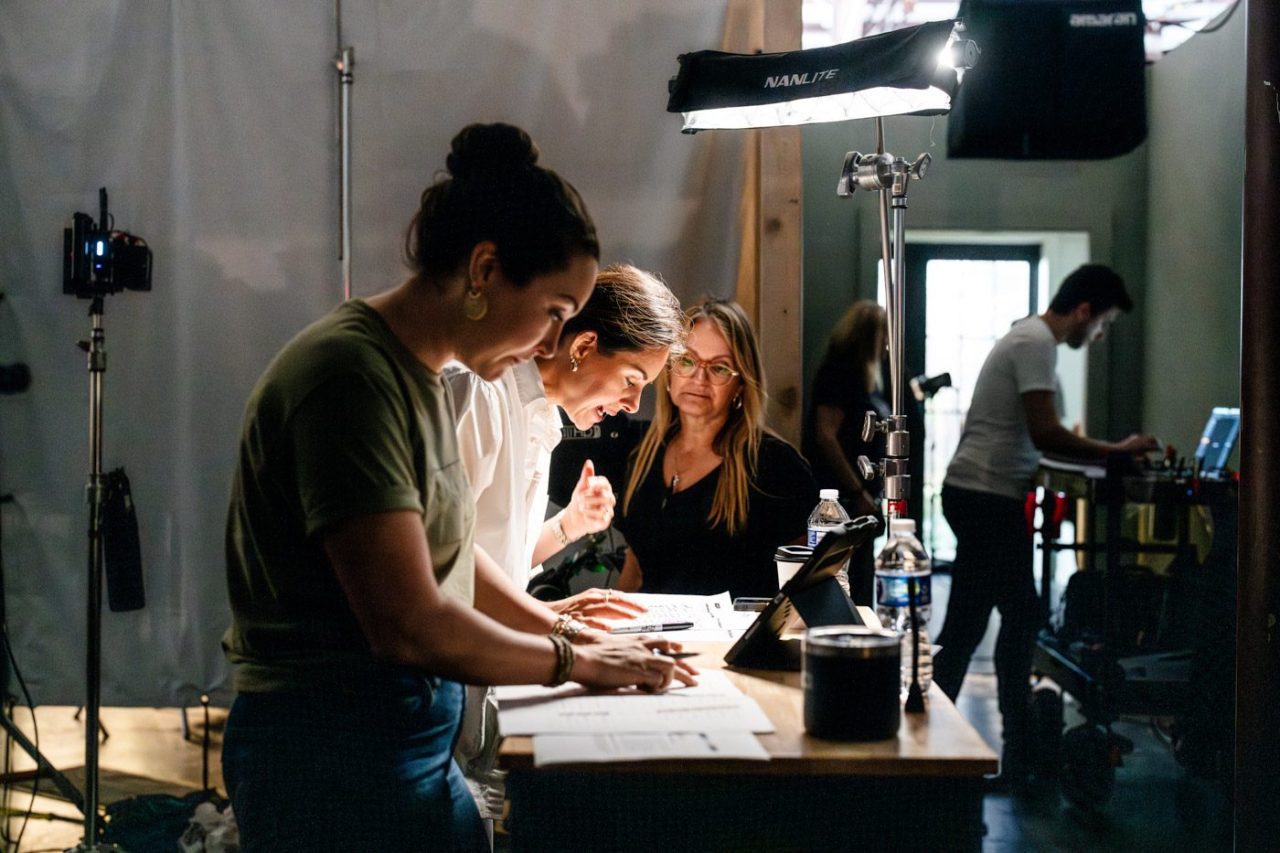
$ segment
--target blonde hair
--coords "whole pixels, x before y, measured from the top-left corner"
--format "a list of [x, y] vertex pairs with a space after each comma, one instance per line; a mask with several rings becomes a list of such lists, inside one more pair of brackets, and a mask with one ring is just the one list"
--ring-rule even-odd
[[866, 390], [871, 391], [878, 385], [879, 369], [887, 335], [887, 317], [885, 309], [874, 301], [862, 300], [853, 303], [837, 323], [831, 334], [824, 361], [846, 363], [860, 366], [864, 372]]
[[[713, 443], [713, 451], [723, 459], [721, 474], [713, 499], [709, 522], [713, 527], [723, 522], [730, 536], [735, 535], [746, 525], [750, 490], [755, 481], [759, 449], [764, 431], [765, 377], [754, 333], [743, 309], [736, 302], [707, 299], [686, 311], [690, 327], [701, 319], [714, 323], [728, 344], [740, 384], [738, 398], [742, 405], [731, 404], [726, 421]], [[635, 454], [623, 501], [624, 515], [629, 509], [632, 498], [654, 464], [662, 445], [675, 437], [680, 429], [680, 414], [670, 401], [668, 371], [663, 371], [656, 382], [656, 403], [654, 417]]]

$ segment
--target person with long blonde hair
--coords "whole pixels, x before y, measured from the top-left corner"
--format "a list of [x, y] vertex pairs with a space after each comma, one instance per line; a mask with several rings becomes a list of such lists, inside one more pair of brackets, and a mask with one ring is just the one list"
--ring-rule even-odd
[[817, 485], [797, 449], [764, 427], [765, 379], [755, 335], [741, 306], [729, 301], [705, 300], [688, 311], [691, 326], [684, 353], [674, 357], [658, 382], [655, 415], [634, 456], [617, 524], [630, 546], [617, 588], [629, 591], [699, 594], [714, 594], [727, 590], [734, 596], [771, 597], [778, 590], [774, 553], [778, 546], [803, 540], [808, 515], [817, 499]]

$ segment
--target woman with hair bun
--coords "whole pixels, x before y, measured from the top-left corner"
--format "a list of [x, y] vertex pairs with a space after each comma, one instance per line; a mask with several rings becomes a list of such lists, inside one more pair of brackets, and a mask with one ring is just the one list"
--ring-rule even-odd
[[593, 687], [637, 686], [662, 690], [673, 680], [673, 663], [650, 652], [665, 641], [623, 641], [597, 636], [593, 644], [571, 645], [564, 620], [526, 595], [513, 596], [499, 568], [473, 547], [475, 508], [460, 455], [444, 366], [455, 359], [484, 379], [555, 350], [564, 325], [589, 300], [597, 270], [598, 244], [591, 219], [573, 186], [538, 163], [538, 151], [526, 133], [507, 124], [468, 126], [453, 139], [447, 174], [425, 189], [406, 241], [410, 278], [375, 297], [345, 303], [295, 336], [267, 367], [247, 403], [226, 531], [227, 575], [233, 621], [224, 639], [237, 694], [226, 726], [222, 762], [245, 850], [422, 849], [488, 850], [477, 811], [451, 755], [463, 701], [463, 684], [560, 683], [571, 679]]

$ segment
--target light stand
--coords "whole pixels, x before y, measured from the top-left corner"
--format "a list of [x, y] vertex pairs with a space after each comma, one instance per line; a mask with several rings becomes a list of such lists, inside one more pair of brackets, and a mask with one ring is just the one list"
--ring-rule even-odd
[[[863, 440], [869, 444], [877, 431], [886, 435], [886, 455], [879, 463], [873, 463], [864, 456], [858, 457], [857, 464], [864, 481], [880, 477], [884, 480], [886, 521], [907, 516], [910, 491], [909, 456], [910, 439], [905, 408], [904, 353], [905, 214], [907, 189], [911, 180], [923, 179], [932, 158], [923, 152], [912, 163], [884, 152], [883, 118], [875, 117], [876, 153], [865, 155], [853, 150], [847, 154], [837, 188], [838, 196], [850, 197], [856, 189], [878, 192], [881, 247], [886, 286], [891, 397], [891, 417], [881, 420], [873, 410], [866, 413], [862, 433]], [[912, 629], [912, 677], [905, 708], [909, 712], [924, 711], [923, 691], [919, 679], [918, 631]], [[913, 576], [909, 581], [909, 608], [912, 625], [916, 624], [917, 583]]]
[[86, 352], [89, 377], [89, 443], [90, 469], [86, 490], [88, 506], [87, 607], [85, 733], [85, 788], [83, 800], [84, 836], [75, 851], [116, 851], [116, 846], [99, 842], [99, 775], [98, 760], [101, 695], [101, 625], [105, 559], [103, 531], [106, 483], [102, 467], [103, 443], [103, 382], [107, 364], [103, 323], [105, 296], [125, 289], [147, 291], [151, 288], [151, 251], [142, 240], [112, 227], [105, 187], [99, 191], [100, 225], [85, 214], [75, 213], [72, 226], [64, 231], [64, 293], [90, 300], [91, 335], [77, 345]]
[[339, 83], [338, 105], [339, 181], [339, 229], [340, 255], [344, 300], [352, 299], [352, 180], [351, 109], [352, 90], [354, 79], [354, 47], [343, 45], [341, 0], [335, 0], [335, 12], [337, 43], [337, 52], [334, 64]]
[[[914, 397], [919, 403], [922, 417], [927, 415], [927, 403], [943, 388], [952, 387], [951, 376], [948, 371], [932, 377], [922, 374], [911, 379], [908, 383]], [[935, 557], [934, 562], [935, 570], [937, 566], [936, 554], [937, 530], [936, 522], [940, 500], [940, 494], [935, 492], [929, 500], [930, 517], [935, 521], [930, 525], [928, 539], [928, 552]], [[926, 450], [927, 458], [931, 458], [937, 446], [935, 434], [930, 433]]]
[[[879, 192], [880, 237], [886, 284], [893, 414], [883, 421], [870, 411], [864, 421], [863, 437], [869, 441], [876, 431], [886, 433], [886, 456], [879, 464], [860, 457], [857, 463], [864, 479], [880, 476], [885, 480], [886, 518], [906, 517], [911, 484], [908, 470], [909, 436], [904, 408], [904, 346], [905, 220], [907, 188], [911, 180], [925, 177], [931, 158], [923, 153], [911, 163], [884, 152], [883, 116], [901, 114], [934, 115], [947, 113], [964, 69], [974, 66], [979, 52], [976, 44], [960, 37], [964, 27], [958, 20], [932, 22], [828, 47], [784, 53], [747, 56], [706, 51], [680, 56], [680, 73], [671, 81], [668, 112], [682, 112], [685, 132], [717, 128], [750, 128], [867, 118], [876, 119], [876, 153], [848, 152], [837, 188], [838, 195], [848, 197], [858, 188]], [[918, 674], [918, 633], [913, 632], [912, 679], [905, 710], [925, 710]], [[914, 624], [917, 581], [910, 579], [910, 611]]]
[[91, 333], [89, 340], [78, 342], [79, 347], [86, 352], [89, 375], [89, 424], [90, 470], [86, 491], [89, 508], [88, 537], [88, 572], [85, 729], [85, 788], [83, 805], [84, 837], [75, 851], [117, 851], [116, 845], [99, 843], [99, 797], [98, 738], [101, 695], [101, 624], [103, 573], [103, 527], [104, 481], [102, 465], [103, 425], [103, 381], [106, 368], [105, 336], [102, 320], [105, 298], [100, 294], [92, 298], [90, 307]]

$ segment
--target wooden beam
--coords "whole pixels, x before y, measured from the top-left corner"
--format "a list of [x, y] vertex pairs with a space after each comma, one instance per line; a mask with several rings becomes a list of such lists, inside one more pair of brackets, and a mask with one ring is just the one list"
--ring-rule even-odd
[[[786, 439], [798, 445], [801, 437], [803, 364], [802, 327], [802, 188], [801, 131], [796, 126], [759, 130], [759, 191], [758, 232], [759, 272], [756, 291], [757, 331], [769, 382], [770, 403], [767, 414], [768, 425]], [[801, 0], [764, 0], [764, 52], [798, 50], [801, 46]]]
[[1234, 843], [1237, 850], [1275, 849], [1280, 833], [1280, 773], [1280, 740], [1275, 735], [1280, 722], [1280, 574], [1275, 567], [1280, 538], [1276, 497], [1280, 487], [1280, 399], [1275, 380], [1275, 368], [1280, 361], [1280, 299], [1275, 284], [1280, 273], [1280, 123], [1277, 119], [1280, 78], [1280, 11], [1273, 2], [1247, 3], [1246, 121], [1243, 193], [1241, 432], [1237, 613]]

